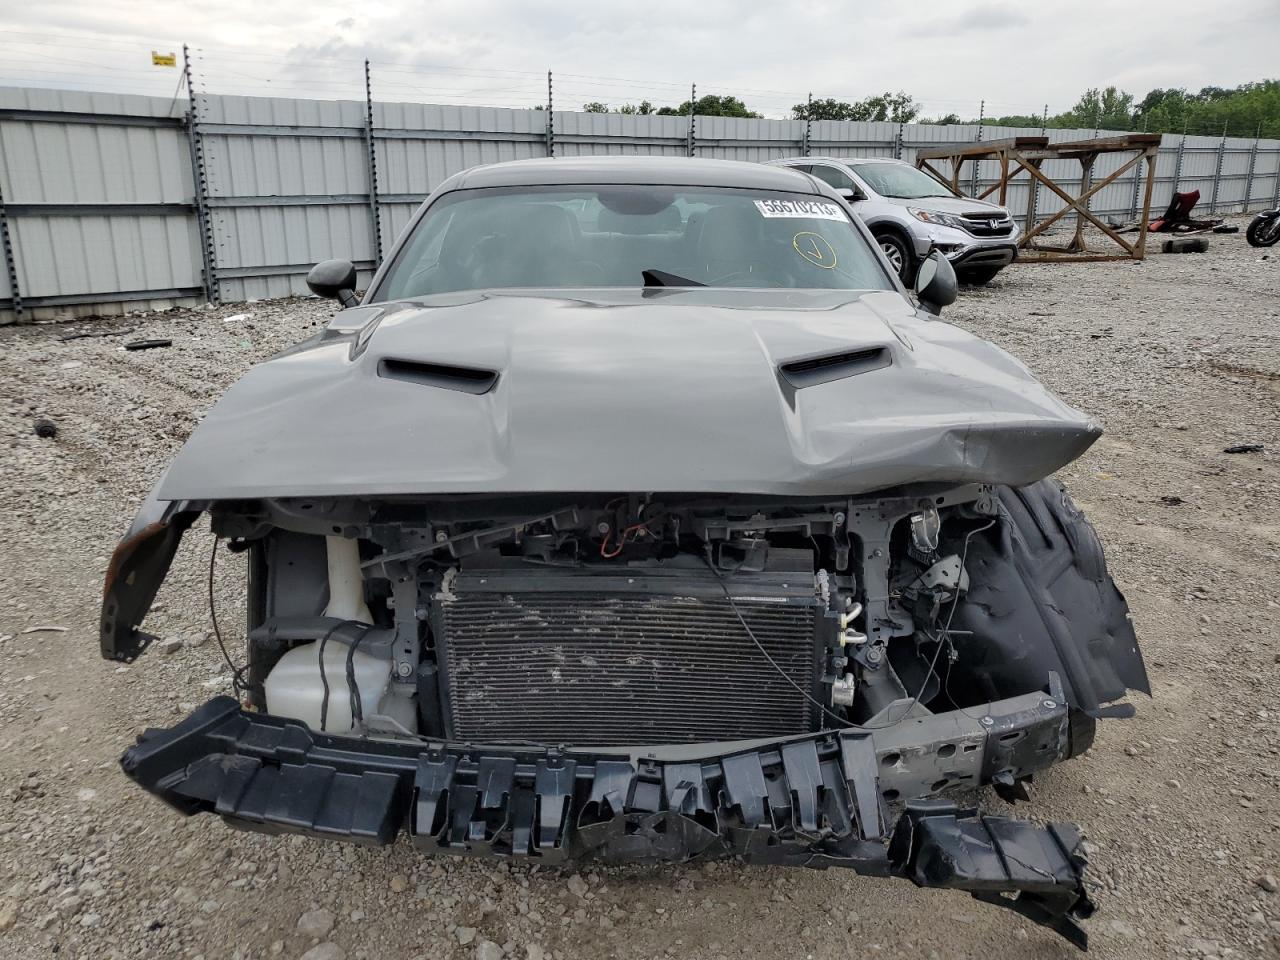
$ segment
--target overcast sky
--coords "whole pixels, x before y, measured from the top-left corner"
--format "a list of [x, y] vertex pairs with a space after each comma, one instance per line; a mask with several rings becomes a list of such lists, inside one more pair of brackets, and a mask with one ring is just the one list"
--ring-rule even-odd
[[376, 99], [528, 106], [545, 100], [545, 70], [554, 70], [557, 109], [578, 109], [584, 101], [679, 103], [694, 80], [703, 93], [735, 93], [766, 116], [782, 116], [807, 93], [851, 100], [886, 90], [907, 90], [925, 105], [925, 113], [975, 115], [983, 98], [989, 115], [1062, 111], [1090, 86], [1116, 85], [1140, 97], [1153, 87], [1227, 86], [1280, 75], [1280, 0], [1127, 0], [1081, 0], [1055, 4], [976, 0], [924, 5], [893, 0], [772, 4], [701, 0], [502, 2], [495, 0], [360, 0], [359, 4], [289, 0], [221, 0], [197, 3], [103, 0], [9, 0], [0, 14], [0, 83], [172, 95], [180, 71], [151, 65], [150, 50], [180, 52], [184, 40], [192, 46], [197, 79], [210, 92], [342, 98], [363, 96], [362, 59], [372, 59]]

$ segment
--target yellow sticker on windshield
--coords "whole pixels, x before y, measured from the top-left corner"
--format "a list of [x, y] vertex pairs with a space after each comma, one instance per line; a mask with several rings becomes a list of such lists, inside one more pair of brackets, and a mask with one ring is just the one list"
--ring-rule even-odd
[[827, 240], [819, 234], [809, 231], [803, 231], [793, 236], [793, 247], [803, 258], [817, 266], [827, 269], [834, 269], [837, 264], [837, 256], [835, 250]]

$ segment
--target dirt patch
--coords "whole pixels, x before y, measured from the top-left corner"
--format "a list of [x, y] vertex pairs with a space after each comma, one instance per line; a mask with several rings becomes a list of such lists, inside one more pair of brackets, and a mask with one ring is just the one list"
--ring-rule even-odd
[[[831, 872], [716, 865], [587, 870], [580, 876], [497, 863], [421, 859], [407, 844], [376, 851], [231, 832], [211, 817], [184, 820], [132, 787], [115, 766], [120, 753], [146, 726], [167, 724], [231, 683], [208, 630], [203, 585], [210, 538], [204, 526], [190, 534], [148, 625], [185, 645], [124, 668], [97, 658], [96, 623], [102, 578], [112, 547], [162, 469], [207, 408], [248, 366], [315, 331], [333, 309], [315, 301], [282, 301], [101, 320], [93, 329], [133, 327], [128, 336], [57, 340], [88, 323], [0, 330], [0, 378], [4, 379], [0, 598], [0, 949], [13, 957], [298, 957], [318, 942], [333, 943], [347, 958], [483, 956], [597, 958], [1069, 957], [1075, 952], [1051, 933], [965, 897]], [[1274, 386], [1280, 374], [1280, 258], [1263, 258], [1238, 235], [1213, 237], [1208, 255], [1153, 256], [1143, 264], [1015, 265], [987, 287], [968, 290], [945, 317], [1006, 347], [1067, 400], [1101, 420], [1108, 435], [1061, 476], [1098, 527], [1144, 643], [1156, 694], [1131, 721], [1103, 723], [1094, 750], [1035, 782], [1035, 804], [1012, 811], [988, 796], [991, 809], [1082, 823], [1088, 835], [1101, 911], [1089, 927], [1097, 957], [1277, 956], [1280, 898], [1257, 881], [1280, 872], [1280, 403]], [[225, 558], [216, 581], [221, 623], [234, 625], [243, 614], [243, 567]], [[123, 339], [172, 338], [170, 348], [126, 353]], [[1263, 453], [1232, 456], [1221, 451], [1234, 443], [1263, 443]], [[37, 415], [57, 423], [55, 439], [35, 436]], [[38, 625], [65, 626], [66, 632], [23, 633]]]

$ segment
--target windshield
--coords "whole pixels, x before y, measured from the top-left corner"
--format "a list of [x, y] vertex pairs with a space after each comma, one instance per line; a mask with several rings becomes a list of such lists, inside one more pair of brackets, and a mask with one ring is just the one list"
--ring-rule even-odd
[[877, 193], [885, 197], [905, 199], [919, 199], [929, 197], [951, 197], [956, 196], [937, 180], [917, 168], [896, 163], [851, 164], [851, 169]]
[[860, 289], [894, 289], [872, 250], [838, 202], [810, 195], [719, 188], [614, 185], [500, 188], [456, 191], [437, 200], [417, 224], [370, 300], [374, 302], [469, 290], [519, 287], [552, 288], [671, 286]]

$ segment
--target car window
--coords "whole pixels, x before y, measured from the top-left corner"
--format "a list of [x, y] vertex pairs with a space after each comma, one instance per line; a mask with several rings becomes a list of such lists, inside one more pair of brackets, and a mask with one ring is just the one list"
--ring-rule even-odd
[[934, 178], [914, 167], [898, 163], [866, 163], [850, 165], [852, 170], [868, 184], [878, 194], [885, 197], [905, 199], [919, 199], [927, 197], [950, 197], [954, 195], [950, 190]]
[[438, 199], [411, 231], [369, 301], [374, 302], [477, 289], [514, 288], [638, 287], [646, 284], [645, 271], [655, 272], [664, 286], [692, 285], [775, 288], [893, 289], [872, 248], [838, 203], [817, 195], [723, 188], [604, 185], [600, 186], [527, 187], [456, 191]]
[[844, 171], [836, 167], [820, 164], [813, 167], [812, 174], [828, 183], [841, 193], [855, 191], [856, 186], [852, 178]]

